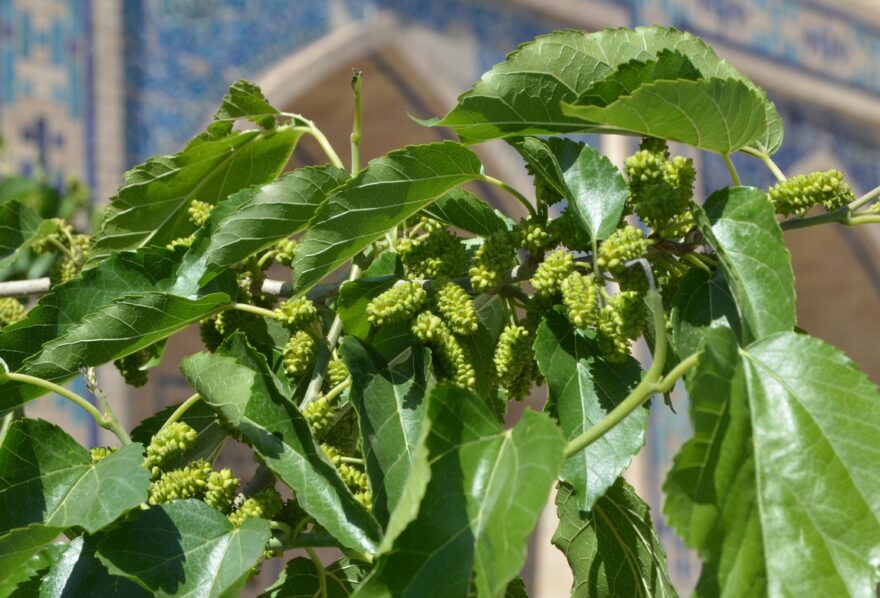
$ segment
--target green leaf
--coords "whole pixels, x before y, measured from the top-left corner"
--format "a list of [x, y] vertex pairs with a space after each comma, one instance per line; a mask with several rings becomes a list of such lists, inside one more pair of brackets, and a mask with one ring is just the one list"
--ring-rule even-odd
[[315, 443], [306, 420], [289, 399], [281, 395], [273, 380], [264, 357], [248, 346], [239, 333], [228, 339], [216, 354], [199, 353], [184, 360], [181, 366], [184, 376], [226, 423], [241, 432], [247, 442], [279, 479], [295, 491], [300, 505], [323, 527], [348, 548], [372, 554], [377, 550], [380, 533], [378, 524], [359, 502], [355, 500], [323, 452]]
[[208, 128], [209, 133], [215, 136], [221, 136], [228, 135], [236, 119], [246, 119], [265, 129], [275, 128], [276, 118], [279, 114], [278, 110], [271, 105], [262, 93], [259, 87], [245, 80], [239, 80], [230, 87], [214, 117], [214, 121]]
[[460, 343], [468, 354], [476, 376], [476, 393], [487, 401], [498, 417], [503, 420], [504, 411], [507, 403], [497, 398], [497, 381], [494, 363], [494, 354], [497, 343], [503, 329], [509, 321], [507, 308], [502, 298], [496, 295], [479, 295], [474, 300], [478, 321], [478, 328], [474, 333], [459, 338]]
[[704, 236], [716, 252], [727, 282], [738, 305], [743, 327], [743, 337], [748, 341], [761, 338], [777, 332], [791, 331], [795, 324], [795, 303], [794, 280], [789, 251], [785, 247], [774, 209], [764, 191], [748, 187], [718, 189], [707, 199], [702, 209], [694, 207], [696, 217]]
[[140, 586], [125, 578], [109, 574], [106, 568], [95, 555], [96, 537], [79, 536], [68, 543], [60, 558], [43, 578], [39, 594], [40, 598], [64, 598], [72, 596], [99, 596], [103, 598], [139, 598], [153, 596]]
[[367, 167], [333, 193], [320, 207], [298, 245], [294, 262], [295, 290], [302, 293], [362, 250], [386, 232], [428, 205], [435, 199], [458, 185], [481, 176], [482, 167], [476, 155], [470, 150], [454, 142], [445, 141], [430, 144], [409, 146], [372, 161]]
[[36, 555], [46, 548], [62, 532], [59, 528], [36, 524], [32, 524], [25, 527], [16, 528], [0, 534], [0, 584], [12, 583], [17, 577], [17, 572], [23, 567]]
[[707, 562], [696, 591], [700, 596], [779, 595], [827, 595], [874, 596], [880, 559], [880, 482], [875, 475], [875, 431], [880, 422], [880, 392], [840, 351], [809, 336], [789, 332], [772, 335], [740, 350], [736, 363], [730, 363], [732, 338], [723, 349], [713, 348], [703, 373], [689, 381], [701, 408], [699, 420], [695, 419], [695, 441], [685, 446], [667, 482], [668, 498], [665, 509], [670, 521], [691, 545], [701, 551]]
[[484, 75], [469, 91], [460, 96], [456, 105], [443, 119], [425, 120], [425, 124], [449, 127], [456, 131], [465, 143], [474, 143], [498, 138], [602, 130], [604, 126], [586, 122], [565, 114], [560, 107], [562, 102], [574, 102], [580, 94], [608, 77], [614, 77], [617, 69], [629, 61], [651, 61], [666, 49], [684, 55], [699, 72], [701, 78], [718, 78], [740, 82], [760, 100], [758, 119], [763, 115], [765, 126], [753, 147], [772, 153], [780, 146], [782, 137], [781, 122], [777, 111], [764, 92], [728, 63], [720, 59], [709, 46], [695, 36], [670, 28], [652, 27], [625, 28], [589, 33], [571, 30], [554, 32], [523, 45]]
[[146, 500], [149, 476], [143, 465], [143, 445], [130, 444], [95, 464], [91, 462], [90, 455], [59, 427], [42, 420], [16, 420], [6, 433], [0, 451], [0, 534], [32, 523], [61, 529], [77, 526], [93, 533], [112, 522], [121, 515]]
[[707, 329], [720, 326], [729, 327], [738, 333], [741, 325], [735, 301], [721, 271], [717, 270], [711, 274], [698, 268], [692, 268], [681, 280], [676, 290], [670, 315], [673, 345], [679, 357], [683, 359], [699, 350]]
[[238, 594], [251, 574], [251, 570], [261, 559], [270, 534], [269, 522], [257, 518], [245, 520], [239, 528], [234, 527], [224, 515], [198, 500], [180, 500], [140, 511], [105, 534], [97, 545], [97, 556], [107, 568], [110, 574], [127, 578], [151, 592], [153, 596], [179, 596], [192, 595], [212, 597]]
[[0, 597], [5, 598], [12, 596], [18, 598], [26, 596], [34, 596], [38, 594], [42, 578], [47, 574], [50, 568], [60, 557], [66, 547], [62, 544], [47, 544], [34, 554], [25, 562], [19, 566], [9, 569], [2, 569], [0, 576], [12, 575], [4, 581], [0, 581]]
[[[361, 278], [353, 281], [345, 282], [340, 288], [336, 307], [338, 315], [342, 322], [345, 333], [366, 340], [371, 333], [371, 326], [367, 318], [366, 309], [369, 303], [376, 297], [393, 286], [396, 281], [404, 277], [403, 267], [397, 255], [391, 251], [381, 253], [377, 259], [365, 270]], [[378, 333], [382, 334], [383, 330]]]
[[315, 563], [310, 559], [300, 557], [289, 561], [277, 581], [260, 594], [260, 598], [314, 598], [318, 596], [329, 598], [346, 598], [352, 594], [357, 584], [364, 574], [365, 566], [344, 558], [331, 564], [325, 568], [326, 584], [326, 594], [322, 593], [320, 580]]
[[513, 221], [472, 193], [463, 189], [453, 189], [423, 210], [425, 214], [443, 223], [474, 235], [486, 237], [494, 233], [509, 230], [513, 225]]
[[37, 212], [28, 206], [18, 201], [11, 201], [0, 204], [0, 268], [4, 268], [10, 265], [22, 251], [29, 247], [33, 242], [50, 234], [58, 228], [56, 224], [50, 221], [44, 221]]
[[622, 96], [606, 106], [584, 105], [563, 103], [562, 110], [566, 115], [608, 127], [612, 131], [655, 137], [676, 141], [721, 154], [730, 154], [754, 143], [764, 136], [767, 128], [764, 98], [744, 82], [731, 79], [712, 78], [695, 81], [686, 80], [664, 81], [643, 84], [629, 95]]
[[575, 214], [575, 221], [588, 236], [601, 241], [617, 229], [629, 192], [628, 185], [616, 167], [603, 155], [586, 144], [563, 138], [538, 139], [530, 137], [514, 145], [533, 170], [565, 197]]
[[240, 189], [272, 181], [286, 164], [301, 134], [287, 126], [266, 132], [251, 131], [233, 132], [221, 137], [214, 137], [209, 126], [209, 133], [195, 138], [179, 154], [151, 158], [126, 174], [125, 182], [108, 206], [100, 232], [96, 235], [93, 248], [96, 254], [105, 254], [115, 249], [128, 249], [151, 245], [163, 246], [176, 239], [190, 235], [196, 228], [188, 219], [187, 209], [194, 199], [215, 205]]
[[[213, 462], [226, 442], [226, 433], [221, 427], [216, 414], [212, 408], [201, 400], [190, 406], [178, 420], [191, 426], [197, 433], [193, 446], [189, 449], [175, 455], [166, 462], [165, 469], [170, 470], [182, 467], [195, 459], [206, 459]], [[153, 437], [161, 428], [174, 411], [178, 408], [180, 404], [168, 406], [143, 421], [130, 432], [132, 440], [147, 446]]]
[[650, 60], [634, 60], [624, 63], [614, 72], [592, 85], [579, 95], [575, 103], [580, 105], [607, 106], [621, 97], [632, 94], [640, 85], [660, 80], [698, 80], [701, 74], [686, 55], [676, 51], [663, 50]]
[[302, 230], [331, 191], [345, 181], [349, 176], [343, 171], [330, 165], [298, 169], [266, 185], [251, 187], [238, 192], [219, 204], [200, 231], [186, 256], [181, 270], [187, 277], [204, 284], [216, 276], [219, 271]]
[[753, 430], [756, 477], [762, 534], [765, 542], [768, 594], [775, 595], [873, 596], [880, 576], [880, 479], [877, 475], [878, 452], [876, 431], [880, 426], [880, 391], [841, 351], [809, 336], [788, 332], [758, 341], [742, 352]]
[[430, 369], [430, 358], [427, 350], [419, 346], [408, 348], [391, 360], [386, 360], [368, 345], [349, 335], [342, 341], [341, 354], [352, 376], [352, 384], [349, 399], [358, 412], [367, 472], [370, 478], [373, 500], [373, 511], [380, 523], [384, 525], [400, 499], [408, 478], [425, 416], [425, 397], [433, 380]]
[[[19, 371], [61, 383], [76, 374], [80, 365], [94, 366], [125, 355], [163, 339], [197, 321], [229, 301], [229, 295], [237, 290], [228, 276], [219, 278], [203, 291], [202, 295], [186, 298], [168, 294], [176, 282], [176, 272], [182, 253], [161, 248], [147, 248], [132, 252], [115, 253], [69, 282], [56, 287], [21, 321], [0, 332], [0, 352], [11, 371]], [[10, 382], [0, 383], [0, 411], [8, 410], [46, 392], [42, 388]]]
[[[524, 562], [527, 542], [561, 465], [564, 442], [556, 426], [546, 416], [527, 410], [512, 431], [504, 431], [479, 398], [467, 391], [441, 384], [430, 393], [428, 401], [428, 432], [424, 441], [431, 475], [423, 500], [418, 494], [400, 501], [388, 527], [394, 526], [399, 512], [409, 524], [379, 558], [373, 571], [356, 593], [358, 597], [385, 596], [467, 595], [473, 582], [478, 596], [498, 596], [519, 572]], [[417, 517], [409, 522], [413, 506], [420, 499]], [[414, 485], [423, 486], [424, 479], [417, 479]]]
[[[603, 360], [596, 340], [573, 327], [566, 317], [556, 312], [548, 312], [538, 329], [535, 344], [535, 355], [540, 370], [547, 381], [549, 396], [546, 410], [558, 420], [566, 439], [570, 441], [594, 425], [618, 405], [641, 380], [642, 372], [638, 362], [631, 357], [621, 364], [612, 364]], [[559, 477], [573, 486], [573, 492], [581, 510], [588, 511], [629, 465], [644, 443], [648, 416], [648, 405], [628, 415], [620, 424], [584, 450], [565, 461]]]
[[639, 498], [622, 477], [597, 501], [587, 515], [579, 509], [577, 498], [568, 486], [560, 484], [556, 501], [560, 523], [552, 541], [565, 555], [575, 576], [571, 595], [588, 598], [631, 596], [678, 596], [668, 576], [664, 552], [653, 526], [647, 504]]

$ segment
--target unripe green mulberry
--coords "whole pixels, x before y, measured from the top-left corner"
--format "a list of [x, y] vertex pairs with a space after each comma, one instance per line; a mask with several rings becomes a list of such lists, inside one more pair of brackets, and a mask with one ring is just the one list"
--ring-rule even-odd
[[663, 166], [666, 160], [665, 156], [656, 153], [648, 150], [641, 150], [626, 158], [625, 163], [625, 171], [631, 190], [635, 193], [651, 187], [660, 183], [663, 181]]
[[30, 247], [35, 253], [40, 254], [55, 251], [57, 248], [52, 240], [62, 243], [66, 246], [66, 240], [68, 236], [73, 234], [73, 227], [61, 218], [53, 218], [49, 221], [58, 228], [54, 233], [43, 238], [37, 239]]
[[555, 297], [561, 292], [561, 282], [574, 271], [574, 261], [572, 255], [564, 250], [560, 249], [550, 253], [538, 267], [530, 281], [535, 290], [536, 297]]
[[776, 209], [777, 213], [803, 216], [816, 204], [821, 203], [829, 212], [846, 205], [855, 199], [852, 191], [843, 179], [843, 173], [833, 169], [827, 171], [798, 175], [781, 182], [769, 189], [769, 196]]
[[531, 347], [532, 339], [526, 328], [516, 325], [508, 325], [501, 333], [493, 359], [497, 376], [502, 386], [507, 390], [509, 398], [519, 400], [525, 397], [531, 388], [533, 356]]
[[195, 239], [195, 234], [190, 235], [185, 237], [181, 237], [174, 239], [170, 242], [166, 244], [166, 248], [170, 250], [174, 250], [178, 247], [190, 247]]
[[146, 450], [146, 457], [143, 466], [150, 471], [151, 475], [155, 478], [159, 476], [164, 465], [172, 458], [190, 449], [194, 445], [197, 435], [197, 431], [184, 422], [174, 422], [162, 428], [152, 439]]
[[0, 298], [0, 330], [17, 322], [24, 318], [27, 312], [25, 306], [19, 301], [12, 297]]
[[141, 369], [154, 356], [154, 352], [148, 347], [114, 361], [114, 365], [123, 377], [128, 385], [135, 387], [142, 387], [148, 380], [148, 371]]
[[230, 469], [226, 468], [219, 471], [212, 471], [207, 478], [206, 489], [204, 497], [204, 502], [213, 508], [223, 513], [227, 513], [230, 509], [232, 505], [236, 495], [239, 483], [238, 479], [234, 477]]
[[598, 322], [599, 341], [601, 350], [609, 362], [623, 362], [629, 354], [629, 341], [638, 338], [643, 332], [645, 325], [645, 306], [641, 297], [633, 291], [622, 291], [616, 295], [600, 310]]
[[369, 489], [369, 483], [366, 473], [348, 463], [343, 462], [338, 467], [340, 476], [347, 486], [354, 492], [361, 492]]
[[338, 359], [334, 359], [329, 362], [327, 370], [326, 379], [329, 391], [345, 381], [349, 375], [348, 369], [343, 361]]
[[537, 254], [549, 247], [552, 240], [550, 235], [543, 225], [533, 222], [530, 217], [529, 219], [525, 219], [518, 223], [514, 231], [516, 238], [517, 245], [527, 250], [532, 254]]
[[612, 272], [617, 271], [624, 267], [625, 262], [643, 257], [647, 254], [648, 242], [641, 229], [627, 225], [617, 230], [604, 241], [600, 245], [596, 262], [598, 267]]
[[403, 281], [397, 283], [391, 288], [374, 298], [367, 306], [366, 310], [369, 322], [377, 327], [392, 323], [404, 322], [412, 318], [419, 309], [424, 305], [427, 294], [419, 282]]
[[468, 259], [466, 248], [459, 237], [451, 233], [436, 222], [424, 220], [420, 224], [431, 231], [426, 235], [417, 239], [401, 239], [397, 244], [396, 249], [405, 268], [407, 276], [411, 278], [434, 278], [443, 277], [452, 278], [464, 273]]
[[218, 334], [224, 339], [236, 331], [242, 325], [242, 319], [244, 315], [241, 311], [233, 309], [228, 309], [214, 316], [214, 326]]
[[668, 160], [668, 153], [658, 153], [646, 150], [642, 150], [626, 159], [626, 168], [631, 194], [631, 199], [635, 211], [643, 221], [658, 231], [664, 228], [680, 215], [687, 211], [693, 194], [693, 186], [696, 175], [692, 159], [678, 156]]
[[295, 256], [295, 252], [297, 244], [293, 239], [284, 239], [277, 242], [274, 248], [274, 261], [287, 267], [291, 267]]
[[114, 453], [118, 449], [102, 446], [97, 447], [90, 448], [90, 453], [91, 459], [93, 463], [97, 463], [107, 457]]
[[253, 518], [262, 518], [268, 520], [272, 519], [281, 510], [283, 503], [281, 496], [275, 489], [270, 487], [245, 500], [240, 507], [228, 516], [229, 521], [236, 527], [240, 527], [245, 520]]
[[200, 498], [204, 497], [207, 487], [208, 479], [212, 471], [211, 465], [205, 460], [199, 459], [182, 468], [163, 473], [150, 487], [148, 503], [152, 505], [164, 504], [179, 499]]
[[473, 266], [469, 270], [470, 281], [475, 291], [484, 292], [494, 289], [503, 283], [506, 271], [514, 266], [516, 259], [516, 249], [512, 241], [512, 235], [507, 232], [498, 232], [485, 239], [483, 243], [476, 252]]
[[441, 285], [437, 292], [436, 302], [438, 310], [445, 320], [450, 329], [455, 333], [461, 335], [468, 335], [473, 333], [477, 330], [479, 321], [473, 300], [463, 288], [452, 282], [446, 282]]
[[314, 339], [306, 332], [301, 330], [292, 335], [283, 348], [283, 365], [286, 373], [292, 377], [298, 377], [304, 374], [314, 362], [316, 355], [316, 347]]
[[71, 258], [66, 256], [55, 262], [49, 276], [54, 284], [60, 284], [69, 281], [76, 277], [91, 254], [91, 239], [89, 235], [72, 235], [72, 244], [68, 248], [73, 257]]
[[457, 385], [463, 388], [473, 389], [476, 383], [476, 376], [468, 354], [455, 336], [441, 319], [428, 310], [418, 315], [412, 327], [413, 334], [422, 342], [429, 345], [434, 349], [437, 360], [434, 365], [440, 377], [450, 379]]
[[218, 330], [216, 326], [216, 317], [209, 317], [200, 321], [200, 337], [204, 345], [210, 352], [214, 352], [222, 343], [224, 339], [223, 335]]
[[342, 464], [341, 455], [338, 449], [332, 446], [325, 443], [320, 444], [320, 446], [323, 451], [333, 465], [337, 468]]
[[583, 329], [595, 324], [599, 310], [598, 305], [599, 287], [592, 276], [574, 272], [562, 281], [561, 289], [564, 303], [570, 321], [579, 328]]
[[195, 199], [193, 199], [190, 204], [187, 210], [190, 222], [191, 222], [196, 226], [201, 227], [208, 219], [214, 207], [212, 204]]
[[328, 430], [332, 425], [336, 417], [337, 409], [327, 398], [322, 396], [312, 401], [305, 406], [302, 412], [312, 431], [313, 435], [317, 438], [321, 438]]
[[304, 328], [313, 322], [317, 314], [317, 309], [314, 303], [306, 297], [300, 296], [288, 300], [280, 304], [275, 310], [276, 318], [289, 328], [295, 330]]

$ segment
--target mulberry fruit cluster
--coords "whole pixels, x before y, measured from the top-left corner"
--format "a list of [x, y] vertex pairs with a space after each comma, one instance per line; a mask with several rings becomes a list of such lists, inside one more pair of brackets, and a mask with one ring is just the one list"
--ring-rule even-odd
[[308, 423], [313, 434], [317, 438], [322, 438], [333, 424], [337, 413], [337, 409], [331, 401], [322, 396], [317, 398], [309, 403], [304, 407], [302, 412], [304, 417]]
[[534, 359], [531, 346], [532, 342], [531, 336], [526, 328], [516, 325], [508, 325], [502, 332], [495, 350], [493, 361], [498, 379], [502, 386], [507, 390], [509, 398], [520, 400], [528, 393], [533, 375]]
[[592, 276], [574, 272], [564, 279], [561, 286], [563, 301], [569, 320], [577, 327], [583, 329], [595, 325], [598, 317], [598, 305], [599, 289], [597, 284]]
[[459, 237], [451, 233], [435, 221], [424, 219], [417, 225], [430, 230], [427, 234], [415, 239], [401, 239], [398, 243], [396, 248], [409, 278], [453, 278], [464, 273], [467, 267], [468, 258], [466, 249]]
[[283, 239], [276, 243], [273, 249], [274, 252], [273, 257], [274, 261], [287, 267], [291, 267], [295, 256], [295, 250], [297, 245], [296, 241], [289, 239]]
[[404, 322], [410, 320], [425, 303], [427, 294], [420, 283], [412, 281], [400, 281], [391, 288], [374, 298], [367, 306], [366, 311], [369, 322], [376, 326], [382, 326], [386, 324]]
[[527, 218], [518, 223], [514, 229], [514, 233], [517, 240], [517, 245], [528, 251], [534, 255], [539, 254], [550, 246], [552, 239], [545, 226], [535, 222], [533, 218]]
[[245, 520], [255, 518], [271, 519], [280, 512], [283, 506], [283, 501], [279, 493], [275, 489], [270, 487], [263, 490], [253, 496], [246, 499], [239, 508], [232, 512], [228, 517], [229, 521], [236, 527], [240, 527]]
[[645, 306], [640, 296], [633, 291], [621, 291], [610, 299], [608, 303], [600, 310], [598, 320], [598, 338], [601, 350], [609, 362], [623, 362], [629, 354], [629, 341], [637, 339], [645, 328]]
[[478, 327], [478, 319], [476, 310], [473, 300], [463, 288], [452, 282], [441, 283], [436, 295], [436, 303], [438, 312], [442, 315], [450, 329], [456, 334], [467, 335], [474, 333]]
[[612, 233], [599, 247], [596, 264], [599, 268], [613, 272], [617, 272], [625, 268], [625, 262], [643, 257], [647, 254], [648, 242], [641, 230], [630, 225], [626, 225]]
[[312, 301], [305, 297], [300, 296], [288, 300], [280, 304], [275, 310], [276, 318], [291, 330], [298, 330], [306, 327], [314, 321], [317, 314], [317, 309], [315, 305]]
[[148, 377], [148, 372], [142, 368], [155, 356], [155, 349], [153, 345], [145, 348], [123, 357], [114, 361], [114, 365], [125, 380], [128, 385], [135, 387], [140, 387], [146, 384]]
[[200, 227], [207, 221], [214, 207], [212, 204], [195, 199], [193, 199], [187, 209], [189, 219], [195, 226]]
[[769, 196], [779, 214], [803, 216], [815, 205], [822, 204], [829, 212], [846, 205], [855, 199], [853, 192], [844, 180], [842, 171], [832, 169], [827, 171], [798, 175], [781, 182], [769, 189]]
[[116, 449], [110, 447], [100, 446], [98, 447], [94, 447], [90, 449], [90, 456], [93, 463], [97, 463], [114, 453]]
[[230, 469], [226, 468], [217, 471], [213, 471], [208, 475], [203, 501], [213, 508], [223, 513], [228, 512], [232, 505], [238, 490], [239, 481], [232, 473]]
[[679, 238], [693, 225], [688, 209], [693, 193], [693, 186], [696, 176], [692, 159], [679, 156], [670, 159], [667, 145], [661, 140], [646, 139], [642, 144], [642, 149], [626, 159], [625, 168], [630, 188], [632, 205], [640, 218], [661, 236], [669, 238]]
[[12, 297], [0, 298], [0, 330], [17, 322], [24, 318], [27, 312], [25, 306], [19, 301]]
[[574, 271], [574, 260], [571, 254], [564, 250], [560, 249], [549, 254], [539, 265], [530, 281], [535, 290], [536, 297], [555, 297], [560, 294], [562, 281]]
[[449, 379], [462, 388], [474, 389], [476, 382], [476, 375], [469, 356], [463, 346], [441, 318], [429, 311], [423, 311], [416, 319], [412, 327], [413, 333], [419, 341], [431, 347], [438, 359], [439, 372], [441, 376]]
[[469, 270], [470, 281], [475, 291], [484, 292], [491, 290], [501, 285], [504, 281], [505, 272], [514, 266], [516, 259], [516, 250], [511, 233], [505, 232], [497, 232], [485, 239], [483, 243], [476, 252], [473, 265]]
[[344, 382], [348, 378], [349, 374], [348, 369], [342, 360], [338, 359], [334, 359], [329, 362], [325, 379], [327, 386], [326, 390], [332, 389]]
[[208, 478], [212, 471], [212, 466], [205, 460], [199, 459], [182, 468], [169, 471], [164, 473], [151, 485], [148, 499], [148, 503], [152, 505], [164, 504], [179, 499], [200, 499], [204, 497], [207, 488]]
[[368, 477], [365, 472], [349, 463], [343, 461], [341, 453], [334, 447], [323, 443], [321, 447], [325, 454], [337, 470], [341, 479], [351, 491], [356, 499], [369, 509], [372, 505], [371, 494]]
[[164, 466], [173, 458], [192, 448], [197, 436], [197, 431], [184, 422], [174, 422], [163, 427], [152, 439], [146, 450], [144, 466], [151, 474], [153, 478], [159, 477]]
[[91, 254], [91, 237], [87, 235], [75, 234], [77, 235], [66, 235], [62, 237], [62, 242], [67, 248], [71, 256], [65, 255], [55, 262], [50, 273], [50, 278], [53, 284], [61, 284], [73, 279], [79, 274], [83, 266]]
[[302, 376], [313, 365], [316, 355], [316, 344], [314, 339], [305, 331], [300, 330], [292, 335], [283, 348], [283, 366], [286, 373], [290, 376], [296, 378]]

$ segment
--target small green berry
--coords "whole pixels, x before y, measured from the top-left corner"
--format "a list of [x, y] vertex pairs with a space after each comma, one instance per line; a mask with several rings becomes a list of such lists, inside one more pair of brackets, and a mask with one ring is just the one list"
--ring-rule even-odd
[[204, 497], [207, 487], [209, 477], [212, 471], [211, 466], [206, 460], [201, 459], [191, 463], [185, 467], [164, 473], [151, 485], [148, 499], [148, 503], [152, 505], [164, 504], [178, 499], [199, 498]]
[[382, 326], [386, 324], [404, 322], [412, 318], [419, 309], [424, 305], [427, 295], [420, 283], [412, 281], [401, 281], [369, 302], [366, 309], [368, 320], [373, 326]]
[[579, 328], [583, 329], [595, 324], [599, 312], [598, 304], [599, 288], [593, 276], [582, 274], [578, 272], [574, 272], [563, 280], [561, 286], [563, 301], [570, 321]]
[[297, 244], [295, 240], [289, 239], [283, 239], [278, 241], [274, 247], [275, 253], [273, 257], [274, 261], [287, 267], [291, 267], [295, 256], [295, 252]]
[[309, 425], [315, 438], [320, 438], [327, 432], [334, 422], [337, 412], [336, 406], [323, 396], [312, 401], [304, 407], [302, 413]]
[[574, 271], [574, 261], [572, 255], [564, 250], [560, 249], [550, 253], [538, 267], [530, 281], [535, 290], [536, 297], [555, 297], [560, 293], [562, 280]]
[[481, 246], [477, 249], [474, 260], [474, 264], [469, 271], [470, 280], [475, 292], [486, 292], [503, 284], [506, 271], [513, 267], [516, 261], [516, 249], [513, 242], [513, 235], [508, 232], [497, 232], [486, 238]]
[[212, 204], [195, 199], [193, 199], [190, 204], [187, 210], [190, 222], [200, 228], [208, 219], [214, 207]]
[[144, 467], [149, 470], [154, 478], [159, 476], [162, 468], [172, 458], [190, 449], [194, 445], [197, 435], [196, 430], [184, 422], [177, 421], [163, 427], [152, 439], [146, 450], [146, 457], [144, 463]]
[[102, 446], [97, 447], [90, 448], [90, 453], [91, 459], [93, 463], [97, 463], [102, 460], [114, 453], [118, 449]]
[[625, 262], [646, 256], [648, 247], [648, 240], [644, 237], [643, 230], [627, 225], [617, 230], [600, 244], [596, 264], [600, 268], [614, 272], [625, 267]]
[[228, 517], [229, 521], [236, 527], [240, 527], [245, 520], [253, 518], [261, 518], [269, 520], [281, 511], [283, 505], [283, 501], [279, 493], [273, 488], [266, 488], [255, 495], [245, 500], [239, 508], [231, 513]]
[[207, 478], [204, 502], [213, 508], [223, 513], [227, 513], [231, 508], [236, 495], [239, 483], [238, 479], [234, 477], [230, 469], [225, 468], [219, 471], [212, 471]]
[[476, 383], [476, 375], [467, 352], [441, 318], [427, 310], [418, 316], [412, 326], [412, 330], [417, 339], [433, 348], [437, 357], [438, 375], [443, 378], [449, 378], [459, 387], [473, 389]]
[[437, 308], [452, 332], [461, 335], [468, 335], [476, 332], [479, 322], [473, 300], [463, 288], [452, 282], [445, 282], [438, 288], [436, 300]]
[[829, 212], [844, 206], [855, 199], [853, 192], [844, 180], [842, 171], [831, 170], [798, 175], [781, 182], [769, 189], [768, 193], [771, 201], [779, 214], [795, 214], [802, 217], [814, 206], [821, 203]]
[[305, 297], [300, 296], [288, 300], [280, 304], [275, 310], [276, 318], [291, 330], [296, 330], [304, 328], [313, 322], [317, 314], [317, 309], [315, 305], [312, 301]]
[[17, 322], [25, 317], [27, 310], [23, 304], [13, 297], [0, 298], [0, 330]]
[[283, 365], [286, 373], [292, 377], [298, 377], [303, 375], [314, 362], [316, 355], [316, 347], [314, 339], [305, 331], [300, 330], [293, 334], [283, 348]]

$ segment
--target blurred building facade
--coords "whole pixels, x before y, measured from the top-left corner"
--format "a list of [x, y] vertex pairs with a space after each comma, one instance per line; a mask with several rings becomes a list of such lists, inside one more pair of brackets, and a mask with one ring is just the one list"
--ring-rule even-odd
[[[798, 0], [375, 0], [0, 0], [0, 133], [6, 141], [0, 162], [20, 174], [41, 171], [60, 178], [72, 172], [86, 179], [100, 202], [112, 196], [124, 170], [153, 154], [174, 152], [207, 123], [229, 83], [242, 77], [257, 82], [280, 108], [313, 117], [340, 149], [346, 147], [351, 111], [347, 79], [352, 66], [365, 70], [365, 157], [374, 157], [401, 145], [449, 137], [448, 132], [416, 126], [405, 114], [422, 117], [445, 113], [456, 97], [515, 46], [554, 29], [573, 27], [586, 29], [647, 24], [672, 25], [704, 37], [724, 57], [765, 87], [780, 109], [785, 125], [785, 142], [775, 161], [789, 174], [833, 167], [844, 170], [858, 193], [880, 183], [880, 5], [872, 1]], [[880, 350], [863, 332], [880, 328], [880, 232], [825, 227], [786, 233], [797, 275], [800, 326], [846, 350], [876, 380], [880, 379]], [[683, 398], [675, 416], [660, 403], [654, 406], [647, 448], [631, 476], [653, 509], [677, 584], [686, 589], [698, 572], [692, 559], [662, 523], [660, 490], [667, 465], [689, 431]], [[149, 387], [129, 393], [106, 371], [105, 384], [115, 389], [121, 407], [136, 419], [186, 397], [190, 391], [174, 368], [180, 357], [201, 350], [196, 336], [188, 336], [168, 350], [167, 365], [154, 372]], [[543, 596], [564, 595], [566, 587], [555, 572], [554, 556], [536, 545], [531, 562], [530, 584]], [[529, 185], [515, 156], [502, 144], [480, 148], [487, 170], [525, 190]], [[29, 414], [66, 418], [81, 427], [79, 439], [95, 445], [99, 432], [69, 406], [48, 400], [29, 407]], [[698, 196], [727, 183], [728, 173], [719, 158], [698, 155]], [[764, 187], [772, 181], [760, 161], [737, 157], [736, 161], [744, 182]], [[618, 163], [635, 148], [633, 139], [591, 138]], [[298, 163], [311, 162], [318, 149], [303, 142], [293, 158]], [[549, 538], [553, 524], [550, 512], [542, 536]], [[504, 201], [485, 189], [488, 201]]]

